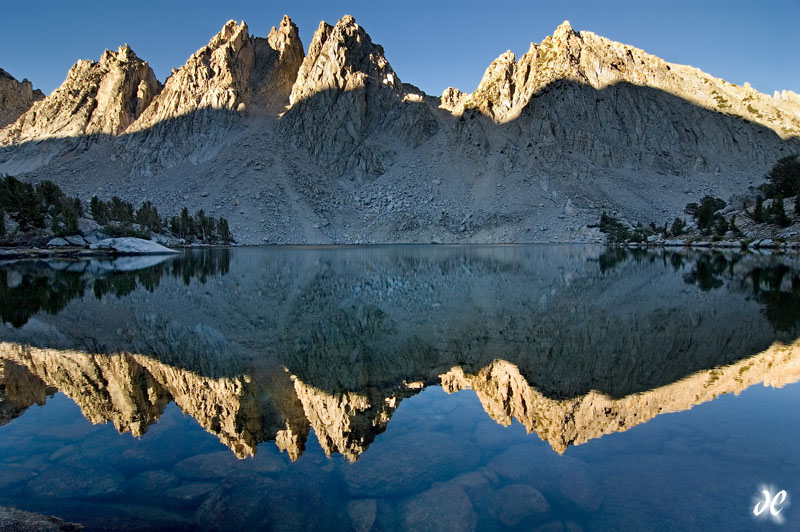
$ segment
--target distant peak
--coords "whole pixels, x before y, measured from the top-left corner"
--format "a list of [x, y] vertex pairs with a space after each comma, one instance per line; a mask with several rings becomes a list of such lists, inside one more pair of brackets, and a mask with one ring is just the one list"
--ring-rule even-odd
[[346, 14], [338, 21], [337, 26], [354, 26], [358, 27], [358, 25], [354, 17], [348, 14]]
[[565, 20], [557, 27], [553, 35], [557, 39], [561, 38], [562, 39], [570, 36], [576, 34], [568, 20]]
[[278, 27], [277, 28], [273, 26], [269, 34], [269, 36], [279, 33], [286, 35], [298, 35], [298, 28], [296, 25], [288, 15], [284, 15]]

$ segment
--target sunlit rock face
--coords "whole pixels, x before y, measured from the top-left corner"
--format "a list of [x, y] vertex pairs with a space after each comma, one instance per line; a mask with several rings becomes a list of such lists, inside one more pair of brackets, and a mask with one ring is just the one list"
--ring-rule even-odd
[[237, 113], [244, 111], [251, 96], [250, 75], [255, 65], [255, 52], [246, 24], [230, 20], [207, 44], [192, 55], [183, 66], [173, 72], [166, 82], [163, 90], [130, 129], [131, 135], [126, 142], [124, 154], [132, 157], [133, 173], [144, 176], [152, 175], [185, 160], [198, 164], [211, 158], [232, 140], [240, 120]]
[[0, 145], [5, 145], [49, 138], [66, 138], [96, 135], [116, 135], [124, 131], [140, 116], [160, 90], [160, 85], [149, 65], [138, 57], [129, 46], [125, 45], [116, 51], [106, 50], [99, 61], [80, 60], [70, 70], [65, 81], [50, 95], [36, 103], [13, 123], [0, 132]]
[[6, 71], [0, 68], [0, 130], [15, 121], [35, 103], [45, 97], [41, 90], [34, 90], [31, 82], [26, 79], [22, 81], [18, 81]]
[[[188, 258], [170, 257], [149, 272], [115, 273], [116, 288], [101, 272], [73, 274], [82, 284], [38, 273], [55, 284], [48, 297], [60, 297], [54, 286], [85, 288], [49, 314], [41, 310], [26, 318], [15, 313], [2, 325], [0, 409], [7, 422], [58, 389], [73, 399], [92, 423], [112, 421], [118, 430], [141, 436], [171, 401], [240, 457], [252, 456], [261, 442], [273, 441], [293, 459], [300, 457], [312, 427], [324, 452], [359, 460], [402, 402], [430, 385], [441, 385], [447, 392], [474, 389], [489, 417], [506, 426], [515, 418], [558, 451], [646, 422], [661, 413], [679, 411], [759, 383], [778, 387], [800, 379], [797, 299], [800, 276], [790, 258], [659, 253], [601, 255], [570, 249], [441, 249], [426, 253], [406, 249], [279, 253], [266, 262], [258, 253], [243, 249], [228, 263], [184, 278]], [[2, 277], [36, 286], [24, 264]]]
[[[740, 87], [709, 75], [693, 67], [670, 63], [634, 47], [613, 41], [588, 31], [576, 31], [566, 21], [539, 44], [531, 43], [529, 50], [517, 60], [510, 51], [503, 54], [488, 67], [477, 89], [467, 97], [464, 107], [477, 109], [497, 122], [504, 122], [518, 117], [523, 108], [551, 84], [557, 81], [569, 81], [587, 85], [598, 90], [622, 83], [660, 90], [706, 108], [746, 118], [751, 121], [765, 125], [786, 138], [800, 134], [799, 103], [789, 95], [779, 95], [774, 98], [757, 92], [747, 85]], [[630, 108], [634, 115], [638, 109]]]
[[296, 136], [296, 142], [306, 147], [318, 162], [339, 172], [350, 170], [358, 175], [372, 177], [382, 174], [391, 161], [391, 142], [385, 145], [369, 140], [375, 135], [383, 134], [388, 140], [393, 134], [412, 147], [416, 147], [430, 137], [436, 130], [436, 122], [424, 101], [422, 93], [402, 83], [386, 58], [382, 46], [373, 43], [369, 34], [348, 14], [332, 26], [322, 21], [315, 33], [306, 56], [300, 68], [290, 96], [291, 107], [284, 117], [283, 125]]
[[303, 57], [303, 50], [296, 25], [285, 15], [278, 28], [273, 27], [266, 39], [251, 36], [247, 25], [230, 20], [207, 44], [192, 55], [183, 66], [173, 72], [166, 82], [163, 91], [129, 130], [130, 136], [120, 154], [132, 163], [132, 174], [142, 176], [152, 176], [185, 161], [198, 165], [212, 159], [233, 142], [246, 126], [244, 120], [249, 114], [264, 119], [264, 114], [276, 115], [286, 107], [290, 90]]

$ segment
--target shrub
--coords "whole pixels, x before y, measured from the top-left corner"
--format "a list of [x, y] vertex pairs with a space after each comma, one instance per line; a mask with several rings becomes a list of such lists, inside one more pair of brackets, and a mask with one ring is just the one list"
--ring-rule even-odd
[[217, 223], [217, 233], [220, 239], [225, 243], [229, 243], [233, 242], [233, 238], [231, 233], [229, 229], [228, 221], [224, 218], [220, 217]]
[[115, 225], [110, 224], [103, 226], [102, 232], [113, 238], [122, 237], [133, 237], [147, 240], [151, 240], [151, 234], [149, 230], [140, 230], [133, 227], [129, 224]]
[[5, 224], [5, 213], [1, 208], [0, 211], [0, 237], [4, 236], [6, 231]]
[[686, 205], [685, 212], [692, 215], [697, 221], [698, 228], [706, 234], [709, 234], [712, 228], [718, 223], [720, 219], [724, 220], [724, 216], [715, 214], [726, 206], [726, 202], [722, 199], [708, 195], [703, 197], [699, 205], [695, 203], [690, 203]]
[[0, 205], [17, 223], [20, 230], [24, 232], [34, 228], [45, 228], [45, 210], [40, 209], [40, 203], [33, 185], [29, 183], [23, 183], [10, 175], [0, 181]]
[[134, 223], [134, 210], [132, 204], [124, 201], [117, 196], [113, 196], [109, 206], [110, 210], [109, 218], [123, 223]]
[[729, 228], [729, 224], [724, 217], [720, 215], [715, 219], [713, 228], [716, 235], [721, 236], [728, 232]]
[[603, 211], [601, 215], [601, 218], [599, 226], [600, 231], [608, 235], [608, 241], [612, 243], [617, 242], [622, 242], [631, 238], [631, 233], [627, 227], [615, 217]]

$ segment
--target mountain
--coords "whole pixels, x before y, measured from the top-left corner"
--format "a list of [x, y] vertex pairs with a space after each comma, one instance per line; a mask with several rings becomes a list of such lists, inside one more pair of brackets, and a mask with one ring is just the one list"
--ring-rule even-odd
[[99, 62], [79, 60], [70, 70], [64, 83], [51, 95], [36, 103], [15, 122], [0, 132], [0, 144], [17, 144], [51, 138], [120, 134], [144, 112], [160, 89], [160, 85], [148, 64], [137, 57], [131, 48], [125, 44], [116, 52], [105, 50]]
[[34, 102], [44, 99], [45, 95], [38, 89], [34, 90], [30, 81], [25, 79], [20, 82], [3, 69], [0, 69], [0, 129], [17, 120], [19, 116], [28, 110]]
[[170, 216], [185, 206], [228, 218], [237, 241], [245, 243], [465, 242], [599, 241], [604, 238], [595, 227], [602, 211], [614, 212], [631, 222], [663, 223], [683, 215], [684, 206], [710, 193], [739, 204], [777, 159], [800, 151], [800, 97], [790, 91], [768, 95], [721, 80], [692, 67], [670, 63], [636, 48], [564, 24], [517, 59], [509, 50], [492, 62], [473, 93], [450, 88], [436, 98], [401, 80], [384, 51], [350, 15], [331, 25], [321, 22], [305, 54], [295, 25], [287, 16], [264, 37], [253, 36], [244, 22], [230, 21], [161, 85], [129, 47], [103, 54], [100, 62], [78, 61], [61, 87], [0, 132], [0, 171], [31, 181], [51, 179], [73, 194], [121, 197], [137, 204], [147, 199]]

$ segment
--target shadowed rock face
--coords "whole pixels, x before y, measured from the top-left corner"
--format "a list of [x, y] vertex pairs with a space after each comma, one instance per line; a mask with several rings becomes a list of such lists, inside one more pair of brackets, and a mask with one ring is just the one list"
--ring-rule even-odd
[[26, 79], [20, 82], [3, 69], [0, 69], [0, 129], [15, 121], [35, 103], [45, 97], [41, 90], [34, 90], [31, 82]]
[[391, 162], [390, 148], [369, 141], [370, 136], [383, 133], [387, 138], [395, 135], [413, 147], [417, 147], [435, 132], [437, 125], [420, 92], [411, 90], [401, 82], [386, 58], [382, 46], [373, 43], [369, 35], [348, 15], [339, 20], [334, 27], [322, 22], [315, 33], [306, 56], [300, 68], [290, 96], [290, 109], [284, 118], [283, 125], [306, 147], [317, 161], [339, 172], [354, 170], [362, 177], [380, 175]]
[[[800, 379], [798, 322], [769, 322], [794, 296], [800, 281], [793, 264], [766, 257], [717, 257], [713, 271], [703, 273], [704, 255], [646, 254], [597, 263], [597, 252], [570, 249], [484, 248], [417, 251], [409, 248], [391, 250], [285, 251], [268, 256], [246, 250], [235, 253], [228, 268], [203, 278], [138, 276], [152, 289], [78, 297], [54, 315], [36, 314], [21, 327], [3, 326], [0, 356], [4, 363], [2, 412], [10, 419], [57, 388], [72, 398], [92, 422], [112, 421], [119, 431], [141, 435], [171, 400], [240, 457], [254, 454], [259, 443], [272, 440], [296, 460], [312, 427], [324, 451], [357, 460], [388, 422], [401, 401], [432, 384], [451, 392], [473, 388], [490, 417], [507, 426], [514, 417], [558, 451], [640, 424], [663, 412], [676, 412], [759, 383], [778, 387]], [[92, 330], [86, 330], [86, 316], [96, 317]]]

